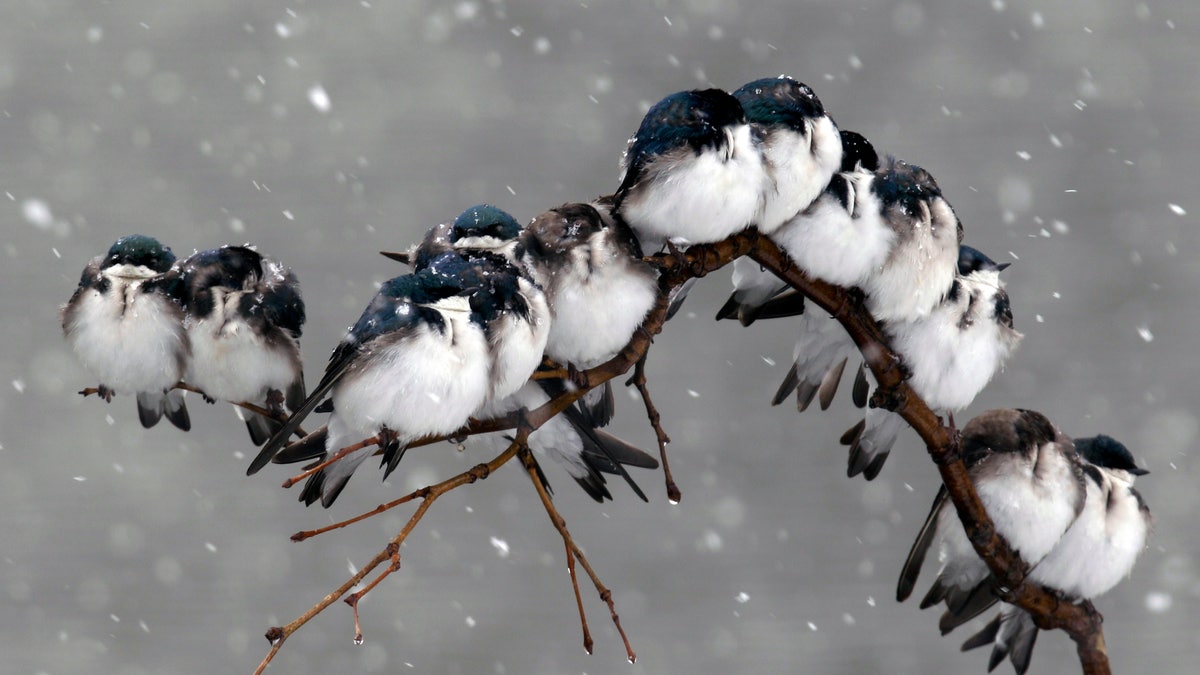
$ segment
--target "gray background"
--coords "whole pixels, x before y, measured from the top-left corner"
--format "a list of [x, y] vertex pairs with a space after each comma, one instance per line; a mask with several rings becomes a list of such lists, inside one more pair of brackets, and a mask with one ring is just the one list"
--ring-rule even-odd
[[[1196, 230], [1198, 14], [1190, 0], [1140, 3], [915, 2], [737, 3], [709, 0], [652, 3], [354, 2], [30, 2], [7, 2], [0, 11], [0, 211], [3, 220], [0, 352], [0, 671], [7, 673], [250, 672], [266, 651], [263, 630], [298, 615], [375, 553], [408, 517], [405, 510], [298, 545], [289, 534], [353, 514], [484, 459], [486, 449], [439, 446], [412, 452], [387, 486], [365, 468], [333, 510], [305, 509], [280, 487], [281, 467], [247, 479], [248, 441], [230, 406], [189, 398], [194, 431], [139, 428], [131, 396], [106, 405], [73, 392], [92, 383], [61, 341], [57, 314], [86, 262], [123, 233], [152, 233], [180, 252], [249, 241], [296, 269], [309, 305], [303, 348], [310, 382], [380, 281], [400, 271], [375, 251], [407, 245], [429, 226], [486, 199], [527, 220], [546, 208], [613, 190], [620, 152], [648, 104], [673, 91], [711, 84], [731, 89], [751, 79], [786, 72], [812, 85], [843, 128], [862, 131], [880, 148], [932, 170], [965, 223], [967, 241], [1014, 265], [1006, 275], [1024, 345], [971, 409], [1016, 405], [1042, 410], [1070, 434], [1118, 434], [1153, 473], [1138, 484], [1157, 514], [1157, 534], [1131, 578], [1099, 602], [1117, 672], [1179, 672], [1200, 658], [1196, 465]], [[766, 405], [792, 354], [789, 324], [718, 325], [710, 318], [728, 292], [727, 273], [703, 282], [652, 351], [650, 382], [675, 441], [671, 456], [685, 499], [668, 506], [657, 474], [638, 473], [651, 504], [614, 482], [617, 501], [597, 508], [556, 466], [546, 466], [561, 510], [608, 585], [641, 660], [630, 668], [601, 603], [584, 587], [598, 653], [584, 656], [560, 543], [523, 474], [514, 465], [439, 502], [403, 549], [403, 568], [362, 603], [367, 644], [354, 647], [349, 609], [339, 604], [291, 638], [273, 672], [593, 673], [984, 672], [986, 654], [957, 652], [967, 632], [938, 638], [935, 613], [893, 600], [895, 576], [936, 489], [936, 471], [911, 433], [874, 484], [844, 478], [845, 453], [835, 440], [857, 415], [845, 399], [825, 414]], [[1070, 641], [1058, 632], [1041, 637], [1034, 673], [1077, 669]], [[653, 439], [636, 400], [621, 398], [617, 431], [648, 448]], [[331, 103], [322, 111], [309, 94], [319, 84]]]

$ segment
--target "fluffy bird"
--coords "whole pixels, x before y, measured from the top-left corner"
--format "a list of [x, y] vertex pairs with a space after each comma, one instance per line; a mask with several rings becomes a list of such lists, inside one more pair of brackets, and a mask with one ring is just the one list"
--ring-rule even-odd
[[[185, 322], [193, 352], [184, 380], [204, 392], [207, 399], [254, 403], [282, 416], [286, 408], [293, 411], [306, 399], [299, 342], [305, 320], [305, 309], [297, 278], [292, 271], [248, 246], [224, 246], [196, 253], [176, 263], [167, 275], [185, 310]], [[249, 413], [245, 420], [253, 444], [261, 445], [278, 429], [281, 423], [257, 413]]]
[[[1113, 437], [1099, 436], [1075, 440], [1075, 448], [1083, 462], [1086, 490], [1086, 500], [1082, 511], [1054, 548], [1030, 571], [1029, 580], [1057, 591], [1075, 601], [1095, 598], [1105, 593], [1129, 575], [1152, 530], [1152, 518], [1148, 508], [1133, 484], [1135, 477], [1148, 473], [1145, 469], [1138, 467], [1128, 449]], [[989, 672], [1007, 657], [1019, 675], [1025, 673], [1028, 668], [1038, 630], [1028, 612], [1006, 604], [1002, 611], [980, 631], [963, 644], [964, 651], [990, 645]]]
[[[483, 291], [486, 282], [463, 257], [452, 251], [440, 254], [421, 270], [386, 281], [331, 356], [322, 379], [279, 431], [268, 440], [247, 471], [253, 474], [278, 454], [296, 428], [328, 397], [332, 410], [324, 441], [324, 453], [329, 456], [363, 438], [380, 435], [385, 464], [394, 469], [408, 443], [426, 435], [449, 434], [465, 425], [473, 413], [484, 405], [493, 389], [491, 349], [484, 326], [496, 318], [501, 307], [492, 303], [472, 303], [472, 295]], [[300, 497], [307, 505], [319, 500], [325, 508], [332, 505], [357, 467], [373, 453], [372, 447], [353, 451], [310, 477]]]
[[181, 430], [190, 430], [190, 420], [181, 391], [172, 389], [184, 376], [190, 354], [190, 344], [183, 323], [183, 309], [167, 290], [164, 276], [176, 259], [169, 248], [150, 236], [130, 235], [118, 239], [105, 254], [92, 259], [83, 271], [78, 287], [62, 310], [62, 325], [65, 339], [85, 367], [100, 379], [97, 393], [109, 402], [119, 392], [135, 393], [140, 423], [146, 428], [153, 427], [163, 415]]
[[[1087, 493], [1084, 468], [1070, 439], [1041, 414], [1029, 410], [1003, 409], [988, 411], [971, 420], [962, 430], [960, 445], [971, 480], [998, 533], [1018, 552], [1024, 562], [1036, 567], [1056, 547], [1084, 510]], [[947, 609], [939, 624], [943, 633], [979, 614], [996, 600], [988, 581], [991, 573], [970, 544], [944, 485], [940, 490], [903, 567], [897, 589], [897, 601], [903, 601], [912, 593], [926, 555], [935, 545], [941, 567], [938, 576], [921, 603], [922, 609], [944, 601]]]
[[634, 229], [644, 250], [657, 250], [669, 239], [695, 244], [715, 242], [748, 228], [760, 214], [767, 175], [763, 157], [740, 103], [730, 93], [717, 89], [677, 92], [661, 100], [648, 110], [622, 159], [622, 180], [614, 196], [613, 212]]
[[762, 234], [771, 233], [804, 209], [822, 192], [842, 163], [843, 157], [843, 143], [837, 126], [827, 114], [820, 100], [808, 86], [786, 76], [755, 80], [740, 87], [732, 95], [740, 103], [761, 152], [766, 173], [758, 210], [753, 222]]
[[[521, 256], [525, 269], [546, 293], [552, 316], [545, 354], [557, 362], [585, 369], [596, 366], [612, 358], [627, 344], [655, 303], [658, 291], [656, 274], [652, 267], [643, 261], [637, 239], [621, 221], [611, 217], [608, 203], [602, 202], [567, 204], [541, 214], [530, 223], [520, 237]], [[604, 426], [612, 416], [614, 399], [608, 383], [588, 393], [582, 401], [584, 411], [595, 426]]]
[[[1014, 329], [1010, 300], [999, 279], [999, 271], [1004, 268], [972, 248], [974, 255], [969, 255], [947, 294], [931, 313], [920, 319], [885, 324], [884, 329], [908, 371], [910, 386], [932, 409], [952, 414], [967, 407], [1005, 363], [1023, 336]], [[863, 419], [843, 435], [842, 443], [849, 446], [848, 476], [863, 474], [869, 481], [878, 474], [904, 425], [897, 414], [881, 409], [869, 409]]]

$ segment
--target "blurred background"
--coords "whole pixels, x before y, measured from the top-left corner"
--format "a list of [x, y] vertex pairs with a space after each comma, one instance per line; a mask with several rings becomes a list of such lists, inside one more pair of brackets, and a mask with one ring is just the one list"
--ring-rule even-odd
[[[1071, 435], [1116, 434], [1152, 473], [1137, 484], [1156, 514], [1156, 535], [1130, 579], [1099, 601], [1115, 672], [1180, 672], [1200, 658], [1200, 587], [1196, 442], [1197, 214], [1200, 13], [1192, 1], [1033, 3], [1018, 0], [807, 2], [388, 2], [87, 2], [19, 0], [0, 7], [0, 276], [0, 459], [0, 669], [13, 673], [250, 673], [268, 649], [263, 632], [300, 614], [381, 549], [412, 512], [405, 509], [296, 545], [288, 535], [357, 513], [491, 457], [488, 447], [439, 445], [411, 452], [387, 485], [365, 467], [332, 509], [305, 508], [280, 487], [285, 467], [243, 475], [252, 450], [232, 407], [189, 397], [194, 430], [141, 429], [130, 395], [106, 404], [74, 393], [95, 383], [63, 344], [58, 314], [86, 262], [126, 233], [155, 235], [180, 253], [250, 241], [297, 271], [309, 307], [302, 347], [310, 383], [381, 281], [403, 270], [375, 252], [404, 246], [469, 205], [489, 200], [525, 221], [549, 207], [613, 191], [620, 154], [648, 105], [670, 92], [785, 73], [811, 84], [840, 125], [934, 174], [965, 224], [967, 242], [1012, 265], [1005, 275], [1024, 344], [962, 420], [993, 406], [1040, 409]], [[976, 624], [941, 639], [934, 612], [894, 601], [895, 578], [937, 487], [937, 472], [909, 431], [877, 481], [848, 480], [838, 436], [859, 418], [845, 392], [826, 414], [768, 404], [791, 359], [794, 328], [784, 321], [740, 327], [711, 318], [730, 290], [724, 271], [703, 281], [651, 351], [649, 382], [673, 442], [670, 455], [684, 501], [669, 506], [658, 473], [636, 472], [650, 504], [612, 480], [616, 501], [597, 506], [555, 465], [546, 465], [558, 506], [613, 596], [639, 659], [631, 668], [601, 602], [583, 586], [597, 653], [585, 656], [561, 545], [524, 473], [514, 465], [438, 501], [403, 549], [403, 567], [361, 603], [366, 644], [355, 647], [350, 609], [337, 604], [294, 636], [275, 659], [272, 672], [565, 673], [983, 673], [987, 652], [958, 652]], [[1039, 639], [1032, 673], [1077, 670], [1071, 641], [1054, 632]], [[636, 398], [620, 396], [615, 431], [650, 450], [654, 439]]]

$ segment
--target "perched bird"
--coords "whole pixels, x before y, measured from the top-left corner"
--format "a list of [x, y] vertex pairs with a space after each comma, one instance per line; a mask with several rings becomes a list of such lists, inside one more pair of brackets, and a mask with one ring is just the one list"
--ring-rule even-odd
[[930, 174], [925, 170], [890, 157], [874, 170], [861, 163], [834, 176], [825, 191], [806, 209], [771, 235], [773, 240], [810, 276], [847, 288], [858, 287], [865, 292], [867, 309], [880, 322], [909, 321], [927, 316], [949, 291], [955, 275], [962, 226]]
[[[999, 279], [1000, 264], [974, 264], [981, 258], [969, 256], [962, 269], [967, 274], [956, 277], [948, 293], [930, 314], [915, 320], [885, 324], [884, 329], [891, 339], [891, 345], [908, 370], [910, 387], [934, 410], [953, 413], [966, 408], [1002, 367], [1023, 336], [1014, 329], [1010, 300]], [[869, 481], [877, 475], [903, 426], [897, 414], [885, 410], [870, 409], [865, 418], [843, 436], [842, 443], [851, 447], [847, 475], [863, 474]]]
[[[473, 305], [470, 296], [483, 290], [485, 281], [466, 260], [454, 252], [444, 252], [419, 271], [386, 281], [332, 354], [323, 378], [280, 430], [269, 439], [247, 470], [252, 474], [275, 457], [297, 426], [328, 397], [332, 408], [323, 451], [330, 456], [358, 440], [380, 434], [388, 471], [395, 467], [408, 443], [427, 435], [452, 433], [466, 424], [472, 414], [484, 405], [493, 389], [491, 349], [484, 326], [501, 310], [494, 304]], [[352, 452], [310, 477], [300, 497], [307, 505], [319, 500], [326, 508], [334, 502], [357, 467], [374, 452], [368, 447]]]
[[[804, 311], [803, 295], [789, 293], [785, 298], [777, 297], [788, 289], [788, 285], [747, 256], [734, 260], [732, 278], [734, 291], [716, 315], [716, 319], [736, 318], [744, 325], [748, 326], [755, 321], [769, 302], [771, 317], [794, 316]], [[840, 132], [841, 149], [839, 173], [843, 176], [859, 173], [873, 173], [878, 167], [878, 158], [873, 147], [865, 137], [853, 131]], [[811, 227], [811, 218], [797, 216], [790, 219], [790, 228]], [[844, 222], [850, 214], [843, 205], [840, 209], [824, 212]], [[786, 231], [778, 237], [771, 237], [787, 251], [789, 236]], [[814, 202], [826, 193], [816, 194], [804, 207], [816, 209]], [[841, 197], [836, 197], [840, 204], [844, 201]], [[821, 190], [829, 190], [827, 184]], [[829, 199], [836, 198], [830, 194]]]
[[[306, 312], [296, 277], [288, 268], [247, 246], [224, 246], [196, 253], [176, 263], [168, 274], [186, 312], [185, 322], [193, 352], [184, 380], [202, 391], [209, 401], [220, 400], [258, 404], [281, 416], [286, 408], [293, 411], [306, 399], [299, 343]], [[253, 444], [262, 445], [280, 426], [279, 421], [251, 412], [245, 421]]]
[[720, 89], [683, 91], [668, 96], [648, 109], [622, 160], [622, 180], [614, 196], [613, 213], [634, 229], [644, 250], [658, 250], [668, 238], [694, 244], [715, 242], [748, 228], [760, 214], [764, 186], [768, 180], [763, 158], [738, 99]]
[[430, 229], [421, 245], [417, 247], [414, 262], [417, 271], [424, 270], [442, 255], [452, 252], [462, 257], [470, 268], [469, 275], [481, 283], [468, 295], [472, 310], [487, 319], [482, 324], [488, 340], [492, 364], [488, 401], [500, 401], [518, 392], [542, 362], [552, 324], [551, 311], [544, 291], [516, 264], [515, 253], [519, 243], [513, 237], [521, 231], [519, 227], [514, 231], [515, 220], [507, 213], [494, 207], [474, 207], [465, 212], [452, 224], [440, 224]]
[[[1099, 436], [1075, 440], [1075, 448], [1082, 460], [1086, 487], [1086, 499], [1082, 512], [1054, 548], [1030, 571], [1029, 580], [1057, 591], [1073, 601], [1096, 598], [1109, 590], [1127, 576], [1144, 548], [1152, 527], [1152, 517], [1140, 494], [1132, 487], [1135, 477], [1149, 472], [1137, 466], [1127, 448], [1110, 436]], [[1018, 607], [1005, 605], [1001, 612], [979, 632], [963, 643], [963, 651], [991, 644], [993, 649], [989, 661], [989, 673], [1007, 656], [1019, 675], [1027, 671], [1038, 630], [1030, 615]]]
[[[1084, 509], [1086, 496], [1085, 471], [1070, 439], [1062, 433], [1042, 414], [1029, 410], [1001, 409], [988, 411], [971, 420], [962, 430], [960, 446], [971, 480], [998, 533], [1013, 547], [1026, 563], [1036, 567], [1057, 546]], [[903, 566], [897, 589], [897, 601], [903, 601], [911, 594], [928, 551], [936, 543], [941, 571], [920, 604], [922, 609], [944, 601], [947, 609], [939, 623], [943, 633], [979, 614], [995, 601], [986, 564], [977, 556], [943, 485], [939, 490], [930, 512]]]
[[786, 76], [755, 80], [742, 86], [731, 94], [740, 103], [761, 151], [767, 175], [762, 185], [762, 196], [754, 222], [760, 232], [768, 235], [807, 207], [825, 188], [843, 161], [843, 143], [836, 124], [826, 113], [820, 100], [808, 86]]
[[181, 391], [172, 388], [183, 378], [190, 354], [189, 340], [183, 324], [183, 309], [164, 289], [164, 276], [176, 258], [169, 248], [147, 235], [130, 235], [118, 239], [105, 254], [90, 261], [83, 271], [78, 287], [62, 310], [62, 324], [65, 338], [83, 365], [100, 379], [98, 393], [108, 402], [116, 392], [136, 393], [139, 421], [146, 428], [154, 426], [163, 415], [181, 430], [190, 430], [190, 420]]
[[[585, 370], [613, 358], [628, 343], [655, 303], [658, 292], [656, 272], [642, 258], [637, 240], [619, 219], [611, 218], [608, 203], [600, 201], [592, 204], [567, 204], [541, 214], [528, 225], [520, 237], [521, 260], [534, 281], [546, 292], [552, 316], [545, 354], [555, 361]], [[594, 389], [580, 402], [593, 426], [604, 426], [613, 415], [612, 389], [606, 384]]]

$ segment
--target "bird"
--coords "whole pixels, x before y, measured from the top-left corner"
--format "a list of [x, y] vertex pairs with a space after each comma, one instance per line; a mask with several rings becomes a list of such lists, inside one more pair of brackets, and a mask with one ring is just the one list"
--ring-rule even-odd
[[633, 228], [644, 251], [659, 250], [668, 239], [694, 244], [717, 242], [752, 225], [760, 213], [768, 171], [739, 100], [723, 90], [712, 88], [673, 93], [651, 106], [643, 118], [635, 135], [631, 137], [621, 163], [622, 179], [614, 195], [612, 213]]
[[[184, 380], [204, 393], [207, 401], [222, 400], [238, 403], [246, 402], [262, 406], [279, 417], [299, 406], [306, 399], [299, 340], [305, 320], [305, 307], [295, 273], [277, 261], [265, 257], [251, 246], [226, 246], [198, 252], [176, 263], [167, 274], [185, 311], [185, 323], [192, 348], [192, 356]], [[281, 426], [278, 420], [253, 412], [244, 418], [253, 445], [260, 446]]]
[[[949, 412], [952, 425], [954, 413], [966, 408], [1004, 365], [1024, 336], [1014, 329], [1010, 299], [998, 276], [1003, 265], [979, 263], [987, 257], [975, 250], [975, 256], [969, 254], [947, 294], [930, 314], [912, 321], [885, 323], [883, 327], [908, 374], [908, 383], [932, 410]], [[851, 477], [860, 473], [870, 481], [877, 476], [903, 426], [897, 414], [883, 409], [870, 409], [862, 420], [843, 435], [841, 443], [850, 446], [848, 472]]]
[[[357, 440], [378, 434], [388, 472], [394, 469], [408, 444], [422, 436], [450, 434], [465, 425], [473, 413], [482, 407], [493, 389], [491, 349], [484, 326], [501, 310], [493, 303], [472, 304], [471, 295], [483, 291], [486, 281], [455, 251], [445, 251], [419, 271], [386, 280], [332, 354], [321, 380], [278, 432], [270, 438], [246, 471], [251, 475], [271, 460], [288, 461], [281, 450], [295, 429], [328, 398], [321, 410], [331, 409], [323, 451], [328, 457]], [[327, 509], [338, 497], [356, 468], [372, 454], [372, 448], [359, 448], [309, 477], [300, 497], [308, 506], [319, 500]]]
[[[1055, 591], [1072, 601], [1089, 600], [1105, 593], [1130, 574], [1152, 531], [1152, 517], [1148, 507], [1133, 485], [1135, 477], [1149, 473], [1137, 465], [1127, 447], [1112, 437], [1102, 435], [1074, 440], [1074, 448], [1083, 462], [1086, 490], [1086, 500], [1082, 511], [1054, 548], [1031, 570], [1028, 579]], [[1001, 612], [980, 631], [966, 640], [962, 647], [964, 651], [990, 645], [989, 672], [1007, 657], [1019, 675], [1027, 671], [1038, 631], [1030, 613], [1006, 603]]]
[[469, 208], [452, 223], [436, 225], [428, 231], [423, 242], [415, 250], [414, 267], [419, 272], [441, 256], [453, 252], [465, 261], [472, 277], [479, 279], [482, 285], [469, 295], [472, 309], [488, 319], [482, 322], [491, 353], [492, 369], [488, 401], [501, 401], [520, 390], [541, 363], [552, 325], [551, 311], [544, 292], [519, 264], [514, 254], [519, 245], [515, 237], [520, 230], [512, 216], [495, 207], [482, 206]]
[[[1031, 566], [1036, 567], [1056, 547], [1084, 509], [1087, 493], [1084, 467], [1071, 440], [1039, 412], [1020, 409], [996, 409], [980, 414], [963, 427], [959, 443], [968, 474], [998, 534]], [[947, 608], [939, 623], [943, 634], [987, 609], [995, 600], [988, 567], [976, 553], [963, 528], [946, 489], [942, 486], [902, 568], [897, 588], [897, 600], [903, 602], [912, 593], [926, 555], [936, 542], [940, 568], [938, 576], [920, 604], [922, 610], [943, 601]]]
[[151, 236], [135, 234], [118, 238], [104, 255], [93, 258], [84, 269], [77, 288], [61, 311], [62, 327], [66, 341], [84, 366], [101, 380], [97, 392], [108, 402], [119, 392], [135, 393], [140, 423], [146, 428], [153, 427], [164, 415], [177, 428], [187, 431], [191, 425], [182, 390], [173, 389], [184, 375], [191, 352], [182, 307], [165, 288], [164, 276], [176, 259], [170, 248]]
[[[606, 199], [590, 203], [565, 204], [538, 215], [520, 235], [520, 258], [531, 277], [545, 292], [552, 316], [545, 354], [552, 360], [583, 370], [597, 366], [612, 358], [627, 345], [654, 305], [658, 296], [657, 274], [649, 264], [643, 261], [638, 241], [623, 223], [611, 215], [611, 204]], [[588, 392], [580, 403], [593, 426], [604, 427], [612, 417], [614, 403], [611, 387], [607, 383]]]
[[[734, 291], [716, 315], [716, 319], [736, 318], [747, 327], [757, 319], [769, 302], [771, 317], [796, 316], [804, 310], [803, 296], [795, 292], [779, 298], [789, 287], [785, 282], [747, 256], [734, 260], [732, 277]], [[838, 187], [857, 175], [871, 173], [878, 169], [878, 157], [871, 143], [861, 134], [851, 131], [844, 131], [839, 133], [841, 145]], [[790, 229], [795, 230], [813, 226], [811, 222], [820, 217], [833, 217], [846, 224], [850, 215], [845, 204], [849, 199], [839, 193], [829, 193], [826, 199], [836, 200], [840, 207], [822, 211], [810, 217], [798, 216], [799, 211], [789, 217]], [[827, 193], [834, 183], [832, 174], [822, 187], [823, 192], [814, 196], [805, 204], [804, 209], [816, 208], [813, 203]], [[770, 237], [787, 252], [791, 241], [790, 233], [786, 230]], [[852, 282], [858, 280], [856, 276], [851, 278]]]
[[890, 156], [875, 168], [860, 162], [850, 170], [837, 173], [823, 192], [811, 205], [772, 234], [771, 238], [808, 275], [845, 288], [858, 287], [865, 293], [867, 310], [880, 322], [909, 321], [927, 316], [949, 291], [955, 276], [962, 225], [928, 171]]
[[754, 223], [759, 233], [770, 234], [805, 208], [821, 193], [842, 164], [843, 144], [837, 125], [827, 114], [820, 100], [810, 87], [789, 76], [755, 79], [732, 92], [732, 96], [740, 103], [762, 156], [767, 178], [762, 185], [762, 195]]

